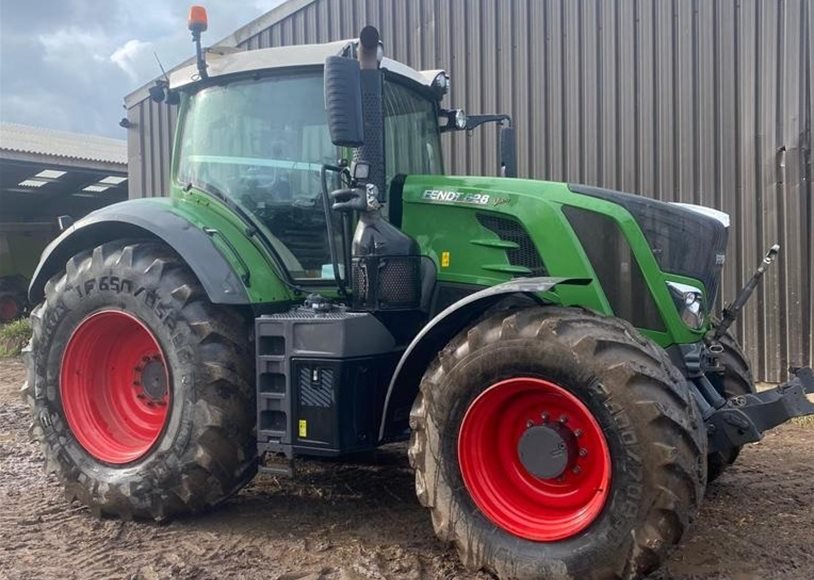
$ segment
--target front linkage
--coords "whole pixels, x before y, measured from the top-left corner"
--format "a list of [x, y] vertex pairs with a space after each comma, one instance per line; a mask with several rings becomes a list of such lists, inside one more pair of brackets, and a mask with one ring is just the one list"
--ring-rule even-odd
[[814, 371], [809, 367], [790, 367], [789, 372], [794, 376], [791, 380], [773, 389], [726, 398], [713, 386], [708, 377], [710, 373], [724, 372], [718, 356], [724, 351], [720, 342], [756, 288], [767, 269], [775, 260], [780, 248], [776, 243], [770, 249], [749, 281], [739, 292], [732, 304], [724, 309], [722, 320], [708, 335], [706, 344], [680, 345], [682, 361], [694, 387], [693, 393], [701, 409], [709, 437], [709, 453], [740, 447], [747, 443], [759, 441], [765, 432], [786, 422], [792, 418], [814, 414], [814, 404], [806, 396], [814, 393]]
[[761, 440], [763, 433], [795, 417], [814, 414], [814, 404], [806, 396], [814, 393], [814, 371], [809, 367], [789, 369], [795, 376], [789, 381], [775, 388], [757, 393], [738, 396], [727, 400], [724, 406], [714, 410], [709, 416], [705, 417], [709, 438], [709, 453]]

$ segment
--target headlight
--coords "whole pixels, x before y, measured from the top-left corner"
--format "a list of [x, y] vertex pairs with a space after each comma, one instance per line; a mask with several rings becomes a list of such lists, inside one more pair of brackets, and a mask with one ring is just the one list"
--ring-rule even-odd
[[701, 290], [693, 286], [675, 282], [667, 282], [668, 288], [681, 318], [684, 323], [689, 327], [695, 330], [700, 330], [704, 323], [704, 298]]

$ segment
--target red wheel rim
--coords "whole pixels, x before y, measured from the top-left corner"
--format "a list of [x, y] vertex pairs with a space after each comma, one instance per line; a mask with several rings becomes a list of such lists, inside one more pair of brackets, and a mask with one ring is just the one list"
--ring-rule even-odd
[[19, 306], [16, 300], [10, 296], [2, 296], [0, 299], [0, 322], [10, 322], [19, 316], [20, 312]]
[[145, 324], [131, 314], [116, 310], [105, 310], [93, 314], [84, 319], [74, 331], [63, 355], [60, 372], [60, 396], [68, 425], [79, 443], [94, 459], [113, 464], [125, 464], [144, 457], [159, 438], [167, 420], [170, 401], [169, 375], [163, 353], [155, 337]]
[[[458, 453], [461, 471], [466, 488], [482, 513], [496, 525], [523, 539], [542, 542], [553, 542], [574, 536], [589, 526], [601, 513], [610, 489], [611, 461], [607, 442], [599, 424], [584, 403], [573, 394], [552, 382], [535, 378], [512, 378], [494, 384], [478, 396], [466, 412], [459, 432]], [[533, 475], [524, 463], [518, 450], [521, 440], [532, 427], [538, 432], [556, 430], [568, 444], [563, 472], [556, 477], [544, 478]]]

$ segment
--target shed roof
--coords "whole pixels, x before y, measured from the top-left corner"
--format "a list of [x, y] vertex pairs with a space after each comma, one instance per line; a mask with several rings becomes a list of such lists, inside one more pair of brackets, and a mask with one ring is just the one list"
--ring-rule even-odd
[[127, 162], [127, 142], [122, 140], [92, 135], [74, 133], [10, 123], [0, 123], [0, 158], [6, 154], [25, 154], [85, 162], [105, 163], [126, 166]]

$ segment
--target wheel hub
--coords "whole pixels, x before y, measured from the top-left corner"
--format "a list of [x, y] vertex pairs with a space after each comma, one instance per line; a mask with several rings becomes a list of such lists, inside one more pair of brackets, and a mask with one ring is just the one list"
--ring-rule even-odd
[[143, 367], [135, 368], [140, 375], [139, 380], [136, 381], [135, 386], [141, 386], [145, 395], [153, 402], [162, 403], [167, 393], [167, 380], [166, 371], [163, 363], [158, 356], [147, 358], [147, 361]]
[[549, 425], [531, 425], [521, 436], [518, 442], [517, 449], [521, 464], [530, 473], [536, 477], [543, 479], [554, 479], [559, 477], [574, 464], [578, 453], [576, 438], [572, 431], [557, 423]]

